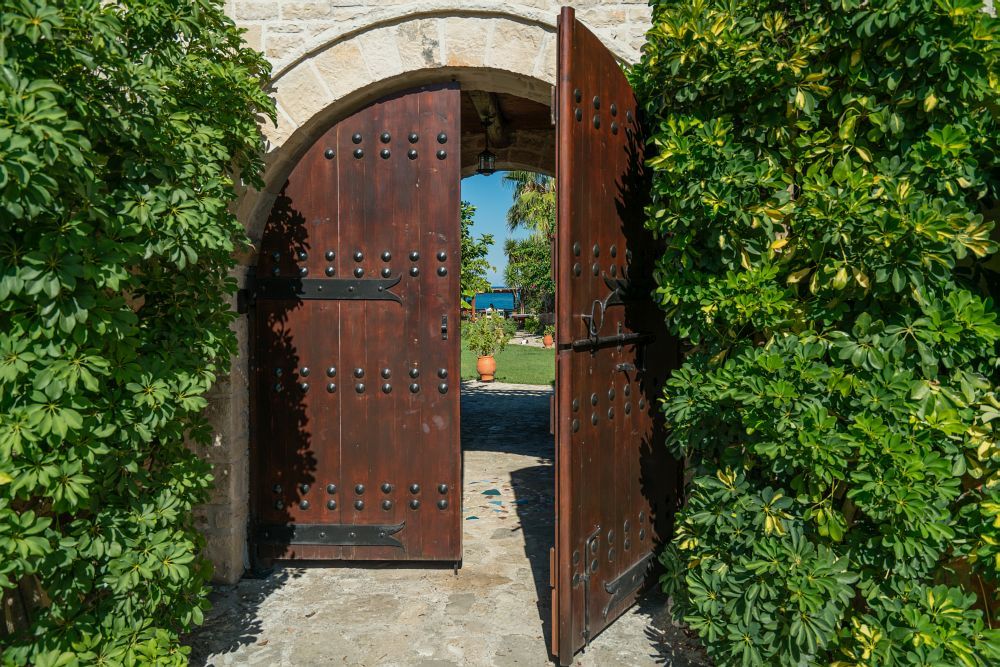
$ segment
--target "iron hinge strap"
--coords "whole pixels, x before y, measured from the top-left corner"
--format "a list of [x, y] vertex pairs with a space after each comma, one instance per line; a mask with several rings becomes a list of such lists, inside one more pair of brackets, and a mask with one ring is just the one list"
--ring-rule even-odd
[[604, 585], [605, 591], [612, 596], [602, 611], [603, 619], [607, 619], [609, 611], [619, 605], [630, 595], [640, 588], [644, 583], [654, 561], [654, 555], [652, 551], [630, 567], [618, 577], [610, 582], [606, 581]]
[[317, 279], [301, 278], [259, 278], [249, 281], [245, 290], [241, 290], [244, 300], [249, 307], [257, 301], [268, 300], [360, 300], [374, 301], [381, 300], [403, 303], [401, 297], [389, 290], [401, 282], [401, 275], [385, 279], [365, 278], [321, 278]]
[[256, 535], [258, 543], [273, 545], [317, 545], [340, 546], [381, 546], [404, 547], [401, 541], [392, 536], [404, 529], [405, 522], [393, 525], [314, 524], [281, 524], [261, 525], [257, 527]]

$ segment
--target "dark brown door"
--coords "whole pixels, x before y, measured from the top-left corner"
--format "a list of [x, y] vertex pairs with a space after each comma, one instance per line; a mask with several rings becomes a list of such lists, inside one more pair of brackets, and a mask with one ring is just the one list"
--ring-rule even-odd
[[459, 442], [459, 282], [460, 92], [454, 84], [402, 93], [370, 105], [333, 126], [303, 155], [276, 201], [263, 235], [253, 292], [255, 333], [254, 498], [254, 545], [261, 558], [461, 561], [461, 456]]
[[657, 400], [661, 384], [676, 362], [676, 345], [665, 333], [662, 315], [651, 299], [653, 265], [657, 245], [642, 227], [646, 190], [643, 169], [644, 142], [635, 97], [615, 58], [590, 31], [575, 19], [573, 9], [564, 9], [560, 17], [558, 42], [557, 131], [558, 216], [555, 267], [557, 286], [556, 476], [557, 520], [553, 584], [553, 650], [562, 664], [571, 665], [573, 654], [632, 605], [654, 571], [656, 549], [669, 535], [669, 520], [678, 492], [680, 466], [665, 454]]

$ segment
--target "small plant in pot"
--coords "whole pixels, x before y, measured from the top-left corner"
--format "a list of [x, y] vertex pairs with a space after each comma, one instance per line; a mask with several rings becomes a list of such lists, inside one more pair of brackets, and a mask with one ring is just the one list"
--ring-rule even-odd
[[543, 337], [542, 341], [545, 348], [551, 348], [554, 343], [554, 337], [555, 329], [554, 325], [545, 325], [543, 332]]
[[496, 363], [494, 355], [503, 350], [511, 338], [511, 334], [503, 317], [489, 315], [483, 315], [467, 325], [466, 341], [470, 351], [477, 355], [477, 371], [482, 382], [492, 382], [495, 378]]

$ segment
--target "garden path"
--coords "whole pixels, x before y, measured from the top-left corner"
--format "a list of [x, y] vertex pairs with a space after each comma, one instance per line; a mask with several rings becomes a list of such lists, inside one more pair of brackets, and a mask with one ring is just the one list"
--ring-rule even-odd
[[[422, 667], [516, 665], [551, 666], [547, 648], [550, 635], [550, 590], [548, 584], [548, 551], [553, 535], [553, 441], [549, 433], [549, 387], [465, 382], [462, 388], [462, 437], [465, 467], [464, 508], [464, 564], [456, 576], [451, 568], [387, 565], [358, 567], [353, 564], [281, 567], [264, 579], [243, 579], [238, 585], [217, 590], [205, 624], [190, 639], [193, 665], [300, 665], [417, 666]], [[575, 664], [606, 667], [666, 664], [680, 667], [704, 664], [699, 651], [668, 620], [665, 599], [652, 592], [578, 656]]]

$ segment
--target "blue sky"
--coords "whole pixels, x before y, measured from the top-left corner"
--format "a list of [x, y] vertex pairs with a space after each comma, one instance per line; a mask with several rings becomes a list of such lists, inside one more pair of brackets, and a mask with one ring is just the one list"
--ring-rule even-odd
[[494, 234], [494, 242], [488, 257], [495, 270], [486, 276], [493, 286], [504, 285], [503, 274], [507, 259], [503, 253], [504, 242], [508, 237], [523, 238], [529, 236], [529, 232], [520, 229], [512, 234], [508, 233], [506, 226], [506, 214], [512, 202], [512, 190], [504, 187], [502, 183], [503, 172], [498, 172], [490, 176], [474, 175], [462, 180], [461, 194], [462, 200], [468, 201], [476, 207], [473, 229], [474, 235], [478, 236], [484, 233]]

